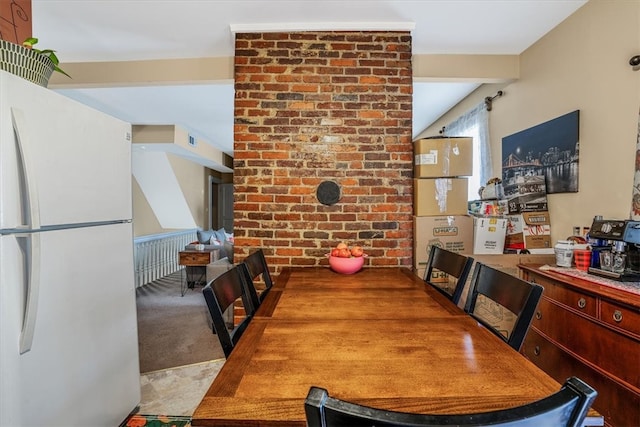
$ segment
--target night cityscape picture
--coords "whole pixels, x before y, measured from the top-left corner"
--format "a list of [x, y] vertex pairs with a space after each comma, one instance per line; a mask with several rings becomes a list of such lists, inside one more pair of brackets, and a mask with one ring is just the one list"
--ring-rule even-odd
[[506, 185], [520, 177], [535, 176], [541, 175], [545, 176], [547, 193], [578, 192], [579, 129], [579, 109], [546, 122], [502, 138], [502, 157], [503, 181]]

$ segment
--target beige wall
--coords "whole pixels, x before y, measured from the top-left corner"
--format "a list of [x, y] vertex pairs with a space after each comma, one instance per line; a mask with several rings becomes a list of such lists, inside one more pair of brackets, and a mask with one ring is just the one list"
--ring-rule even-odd
[[[208, 177], [209, 169], [178, 156], [167, 154], [170, 164], [194, 219], [198, 227], [208, 229]], [[168, 232], [177, 230], [162, 228], [140, 188], [134, 178], [133, 183], [133, 220], [134, 237]]]
[[207, 195], [208, 191], [207, 168], [199, 165], [184, 158], [172, 155], [168, 155], [170, 163], [182, 190], [183, 194], [198, 227], [204, 228], [208, 228], [208, 216]]
[[[606, 218], [627, 219], [630, 215], [640, 97], [640, 71], [634, 71], [628, 63], [629, 58], [640, 53], [640, 0], [591, 0], [520, 56], [520, 80], [504, 86], [504, 96], [495, 101], [490, 116], [491, 140], [495, 175], [501, 176], [501, 138], [575, 110], [580, 109], [580, 141], [579, 192], [548, 195], [553, 243], [572, 234], [572, 225], [590, 226], [594, 215], [599, 214]], [[485, 96], [494, 94], [499, 85], [479, 89], [460, 105], [428, 129], [423, 135], [437, 135], [438, 129], [480, 101]]]
[[134, 237], [143, 236], [162, 232], [162, 228], [159, 223], [141, 189], [136, 179], [132, 175], [132, 187], [133, 209], [133, 229]]

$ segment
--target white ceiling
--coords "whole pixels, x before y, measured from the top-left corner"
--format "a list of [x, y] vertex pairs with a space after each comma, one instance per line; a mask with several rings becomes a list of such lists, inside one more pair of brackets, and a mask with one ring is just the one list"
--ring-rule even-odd
[[[231, 28], [289, 31], [316, 29], [330, 30], [403, 29], [411, 28], [413, 54], [520, 54], [584, 4], [586, 0], [282, 0], [32, 0], [33, 35], [40, 39], [39, 48], [54, 48], [63, 63], [214, 57], [232, 57], [234, 49], [234, 39]], [[67, 95], [134, 124], [176, 124], [232, 156], [233, 146], [233, 83], [227, 81], [209, 85], [153, 86], [110, 88], [79, 88], [59, 90]], [[414, 82], [413, 136], [417, 135], [477, 87], [480, 83], [444, 83]]]

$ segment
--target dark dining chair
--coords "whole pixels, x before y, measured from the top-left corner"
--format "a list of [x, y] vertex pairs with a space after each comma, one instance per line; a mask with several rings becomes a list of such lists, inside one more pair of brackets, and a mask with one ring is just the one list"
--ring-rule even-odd
[[[249, 289], [250, 297], [256, 309], [262, 302], [273, 285], [272, 279], [270, 275], [267, 263], [262, 249], [258, 249], [246, 257], [242, 262], [245, 267], [246, 282]], [[261, 281], [264, 285], [264, 289], [259, 293], [255, 283]]]
[[[465, 310], [468, 313], [517, 351], [519, 351], [529, 329], [538, 303], [542, 295], [543, 287], [537, 284], [529, 282], [481, 263], [476, 263], [466, 303]], [[484, 310], [476, 310], [478, 298], [481, 295], [498, 304], [515, 315], [515, 321], [510, 331], [504, 334], [487, 317]]]
[[[217, 335], [225, 355], [225, 357], [229, 357], [233, 349], [255, 313], [255, 309], [247, 294], [244, 274], [239, 266], [235, 266], [220, 275], [205, 286], [202, 291], [208, 308], [211, 315], [214, 331]], [[239, 299], [242, 299], [245, 313], [245, 317], [236, 325], [230, 328], [225, 321], [224, 314], [227, 309], [234, 310], [234, 302]]]
[[416, 427], [456, 426], [463, 427], [481, 426], [512, 427], [539, 427], [543, 426], [566, 427], [580, 427], [597, 394], [595, 390], [577, 377], [568, 378], [559, 391], [538, 401], [512, 408], [472, 414], [420, 414], [383, 410], [348, 402], [329, 396], [327, 390], [312, 386], [305, 400], [305, 412], [308, 427], [336, 427], [340, 426], [361, 427], [389, 427], [393, 426]]
[[[458, 304], [462, 294], [473, 262], [473, 258], [432, 245], [430, 251], [424, 278], [425, 282], [433, 287], [453, 301], [454, 304]], [[432, 276], [434, 272], [439, 275], [438, 272], [446, 273], [446, 282], [438, 282], [434, 281]], [[453, 289], [449, 288], [453, 284]]]

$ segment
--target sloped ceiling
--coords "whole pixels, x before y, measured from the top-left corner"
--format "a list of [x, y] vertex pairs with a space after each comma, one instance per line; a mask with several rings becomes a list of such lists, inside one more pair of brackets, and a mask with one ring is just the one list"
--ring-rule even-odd
[[[64, 66], [100, 62], [232, 57], [234, 46], [233, 28], [248, 31], [360, 30], [409, 29], [412, 35], [414, 57], [424, 55], [518, 55], [586, 3], [586, 0], [524, 0], [514, 1], [492, 0], [295, 0], [173, 0], [159, 1], [137, 0], [97, 0], [80, 2], [76, 0], [32, 0], [33, 34], [38, 37], [42, 48], [55, 48]], [[205, 78], [176, 83], [139, 75], [136, 82], [118, 84], [96, 81], [86, 84], [76, 75], [76, 81], [56, 76], [49, 85], [55, 90], [134, 124], [173, 124], [181, 126], [229, 155], [233, 155], [233, 81], [223, 78], [213, 81]], [[413, 135], [417, 135], [482, 83], [482, 77], [463, 79], [414, 75]]]

